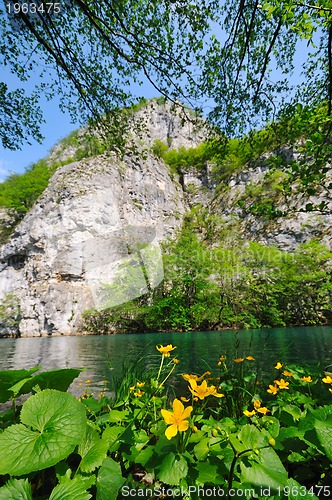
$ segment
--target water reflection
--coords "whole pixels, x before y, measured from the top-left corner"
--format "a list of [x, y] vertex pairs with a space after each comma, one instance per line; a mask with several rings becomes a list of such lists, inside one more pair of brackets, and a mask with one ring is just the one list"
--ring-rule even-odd
[[102, 381], [107, 380], [110, 387], [113, 375], [120, 376], [124, 362], [145, 354], [150, 356], [150, 363], [157, 363], [160, 357], [155, 348], [156, 344], [172, 343], [178, 347], [174, 353], [180, 360], [179, 371], [199, 373], [215, 366], [221, 354], [231, 357], [253, 355], [256, 359], [259, 371], [281, 359], [285, 363], [298, 363], [319, 364], [324, 368], [332, 364], [332, 326], [325, 327], [311, 327], [271, 329], [243, 331], [169, 333], [104, 336], [30, 338], [0, 340], [1, 355], [0, 362], [0, 370], [27, 368], [39, 365], [46, 369], [64, 368], [73, 367], [86, 369], [72, 387], [75, 392], [83, 392], [78, 383], [91, 378], [94, 389], [99, 390], [102, 386]]

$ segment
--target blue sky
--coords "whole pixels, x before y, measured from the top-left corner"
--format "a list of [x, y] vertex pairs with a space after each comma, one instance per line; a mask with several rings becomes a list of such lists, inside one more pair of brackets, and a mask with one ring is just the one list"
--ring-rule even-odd
[[[44, 137], [42, 145], [35, 141], [31, 140], [32, 145], [26, 144], [21, 150], [13, 151], [6, 149], [0, 144], [0, 183], [11, 173], [23, 173], [26, 167], [39, 160], [45, 157], [53, 146], [61, 139], [80, 126], [78, 123], [72, 123], [68, 112], [64, 114], [59, 108], [59, 99], [55, 98], [51, 101], [46, 102], [46, 99], [42, 99], [40, 104], [43, 111], [44, 117], [46, 123], [42, 124], [41, 131]], [[21, 82], [5, 68], [1, 68], [1, 80], [7, 83], [11, 90], [18, 87], [25, 88], [24, 83]], [[150, 84], [146, 84], [137, 89], [138, 94], [148, 98], [156, 97], [156, 91]], [[27, 85], [27, 89], [31, 88], [34, 82], [30, 81]]]
[[23, 146], [22, 150], [12, 151], [4, 148], [0, 145], [0, 181], [2, 181], [8, 173], [14, 172], [17, 173], [22, 173], [26, 167], [38, 160], [46, 156], [51, 147], [56, 144], [59, 140], [73, 130], [79, 127], [77, 124], [72, 124], [70, 120], [69, 114], [64, 114], [58, 109], [58, 104], [55, 100], [43, 105], [44, 117], [46, 122], [42, 127], [42, 132], [45, 138], [42, 144], [32, 141], [32, 144]]
[[[37, 161], [45, 157], [53, 146], [58, 143], [60, 139], [79, 127], [79, 123], [72, 123], [70, 118], [69, 113], [62, 113], [59, 108], [59, 99], [55, 98], [51, 101], [46, 101], [46, 99], [41, 99], [41, 106], [46, 124], [42, 124], [41, 130], [44, 137], [42, 145], [33, 140], [31, 145], [27, 144], [20, 150], [14, 151], [3, 148], [0, 143], [0, 183], [4, 180], [6, 176], [13, 172], [18, 173], [24, 172], [25, 168]], [[9, 72], [8, 68], [1, 68], [1, 80], [7, 83], [11, 90], [18, 87], [24, 87], [23, 83], [19, 81], [17, 77]], [[151, 84], [147, 83], [141, 86], [132, 86], [131, 91], [143, 97], [149, 98], [156, 97], [156, 91]], [[298, 47], [297, 52], [297, 68], [301, 67], [301, 65], [307, 57], [308, 49], [303, 41]], [[32, 78], [26, 85], [27, 90], [33, 88], [35, 83]], [[296, 84], [301, 79], [299, 74], [290, 75]]]

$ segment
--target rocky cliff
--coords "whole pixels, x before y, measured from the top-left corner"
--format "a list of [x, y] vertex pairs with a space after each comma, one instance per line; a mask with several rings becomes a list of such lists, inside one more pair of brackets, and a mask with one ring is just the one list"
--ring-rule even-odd
[[[230, 178], [223, 190], [215, 197], [210, 206], [211, 210], [223, 217], [226, 225], [234, 226], [244, 239], [256, 241], [269, 246], [273, 245], [283, 250], [292, 251], [300, 244], [315, 238], [332, 250], [332, 199], [331, 190], [327, 187], [332, 181], [332, 169], [327, 173], [324, 184], [315, 187], [315, 196], [306, 196], [297, 190], [298, 186], [293, 186], [292, 194], [288, 197], [282, 196], [282, 182], [287, 177], [282, 170], [270, 170], [266, 163], [266, 156], [255, 162]], [[272, 201], [274, 211], [280, 211], [281, 217], [260, 217], [255, 209], [260, 202], [264, 207], [264, 201], [267, 208]], [[317, 210], [307, 211], [305, 206], [318, 207], [322, 202], [326, 203], [324, 210]], [[296, 157], [296, 152], [291, 152], [290, 158]]]
[[[0, 254], [0, 295], [20, 317], [13, 324], [2, 329], [3, 333], [17, 336], [70, 335], [80, 331], [82, 314], [86, 309], [110, 307], [136, 297], [158, 284], [163, 276], [160, 242], [172, 236], [181, 225], [185, 214], [192, 205], [200, 204], [219, 214], [226, 225], [236, 225], [241, 237], [276, 245], [284, 249], [293, 249], [297, 243], [317, 237], [332, 248], [331, 215], [308, 214], [300, 211], [303, 201], [298, 201], [297, 214], [271, 221], [244, 212], [237, 201], [251, 194], [255, 187], [261, 186], [269, 171], [264, 165], [252, 165], [229, 179], [224, 189], [216, 195], [209, 165], [202, 170], [188, 169], [179, 176], [171, 172], [168, 166], [151, 149], [156, 140], [175, 148], [196, 146], [206, 138], [205, 126], [201, 123], [199, 127], [170, 111], [169, 107], [152, 102], [139, 111], [132, 126], [130, 140], [136, 143], [136, 151], [130, 150], [120, 159], [114, 154], [104, 154], [70, 163], [56, 170], [47, 188], [2, 248]], [[64, 146], [60, 144], [50, 153], [49, 161], [73, 157], [73, 146]], [[144, 123], [143, 136], [135, 137], [135, 122], [136, 118]], [[323, 188], [318, 196], [328, 198], [328, 192]], [[10, 302], [15, 297], [19, 305]]]
[[[71, 334], [79, 331], [82, 312], [89, 308], [114, 305], [139, 295], [162, 280], [162, 268], [159, 242], [173, 235], [176, 229], [180, 227], [187, 205], [183, 189], [178, 180], [171, 176], [167, 166], [151, 152], [150, 147], [156, 139], [177, 148], [197, 145], [204, 137], [202, 130], [198, 130], [189, 122], [183, 123], [181, 116], [170, 112], [167, 107], [151, 103], [135, 117], [144, 125], [145, 143], [140, 136], [136, 142], [142, 153], [129, 151], [121, 160], [114, 154], [101, 155], [63, 166], [57, 170], [47, 188], [1, 250], [0, 259], [0, 288], [3, 299], [9, 295], [19, 297], [21, 318], [18, 326], [10, 329], [12, 334], [23, 336], [34, 336], [56, 334]], [[106, 298], [101, 290], [114, 281], [115, 275], [126, 289], [125, 297], [111, 288]], [[72, 156], [72, 148], [59, 145], [52, 151], [50, 157], [64, 159]], [[135, 121], [132, 126], [134, 132]]]

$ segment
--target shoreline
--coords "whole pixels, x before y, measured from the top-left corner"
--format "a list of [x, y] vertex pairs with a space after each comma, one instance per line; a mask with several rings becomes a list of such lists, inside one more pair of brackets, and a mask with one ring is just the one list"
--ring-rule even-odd
[[245, 331], [273, 329], [286, 328], [299, 328], [322, 327], [332, 327], [332, 323], [321, 323], [323, 324], [307, 325], [291, 325], [254, 328], [244, 328], [240, 326], [234, 327], [217, 328], [202, 330], [192, 330], [176, 331], [172, 330], [154, 331], [150, 331], [134, 332], [130, 331], [126, 332], [113, 332], [106, 334], [104, 333], [98, 334], [80, 330], [69, 333], [64, 333], [54, 332], [50, 334], [48, 333], [38, 333], [34, 335], [22, 335], [18, 336], [14, 335], [1, 335], [0, 331], [0, 339], [10, 339], [41, 338], [64, 337], [76, 337], [93, 336], [98, 337], [102, 336], [125, 335], [132, 335], [149, 334], [160, 333], [171, 334], [178, 333], [178, 334], [191, 332], [196, 334], [203, 332], [214, 332]]

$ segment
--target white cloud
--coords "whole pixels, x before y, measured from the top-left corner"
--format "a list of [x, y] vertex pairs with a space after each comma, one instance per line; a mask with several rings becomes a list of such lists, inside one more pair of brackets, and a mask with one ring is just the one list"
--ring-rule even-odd
[[11, 173], [9, 169], [7, 168], [10, 166], [10, 162], [3, 160], [0, 159], [0, 183], [4, 181], [7, 176]]

